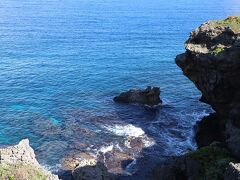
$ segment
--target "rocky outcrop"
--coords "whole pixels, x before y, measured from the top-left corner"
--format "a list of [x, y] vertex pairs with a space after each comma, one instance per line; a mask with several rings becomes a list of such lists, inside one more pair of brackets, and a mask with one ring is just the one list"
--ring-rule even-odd
[[151, 179], [156, 180], [187, 180], [185, 179], [194, 180], [199, 180], [203, 179], [210, 180], [217, 180], [224, 179], [224, 175], [228, 166], [229, 162], [234, 160], [229, 152], [225, 149], [220, 147], [214, 146], [210, 146], [208, 147], [204, 147], [192, 152], [186, 154], [182, 156], [173, 158], [167, 161], [165, 164], [161, 165], [154, 169]]
[[185, 42], [186, 52], [176, 57], [176, 64], [181, 68], [183, 72], [196, 86], [202, 92], [202, 96], [200, 100], [212, 106], [215, 111], [215, 113], [203, 118], [203, 120], [197, 123], [196, 139], [199, 149], [195, 151], [174, 159], [170, 161], [165, 165], [157, 169], [157, 179], [216, 179], [227, 179], [235, 180], [239, 179], [239, 165], [230, 162], [239, 161], [240, 157], [240, 17], [230, 17], [226, 19], [218, 21], [211, 21], [203, 24], [191, 33], [189, 39]]
[[[186, 53], [176, 56], [176, 63], [182, 69], [184, 74], [191, 80], [202, 93], [202, 101], [211, 105], [216, 112], [215, 118], [210, 117], [203, 119], [203, 121], [199, 123], [199, 130], [197, 134], [197, 142], [201, 146], [208, 145], [213, 141], [226, 141], [227, 146], [236, 157], [240, 158], [240, 136], [239, 132], [240, 116], [240, 56], [240, 17], [231, 17], [220, 21], [211, 21], [202, 25], [190, 34], [190, 38], [186, 42]], [[201, 141], [205, 141], [203, 144], [199, 143]]]
[[71, 155], [62, 159], [63, 169], [72, 171], [72, 179], [75, 180], [87, 180], [98, 179], [111, 180], [115, 179], [114, 175], [108, 172], [108, 170], [103, 163], [99, 162], [97, 158], [91, 154], [83, 152], [79, 152], [81, 153], [73, 154]]
[[225, 176], [225, 178], [223, 179], [228, 180], [239, 180], [240, 178], [240, 164], [238, 164], [230, 163], [228, 168], [227, 169]]
[[198, 147], [202, 147], [210, 145], [211, 143], [215, 141], [220, 142], [224, 142], [225, 138], [225, 133], [224, 135], [225, 128], [225, 124], [224, 120], [215, 113], [213, 113], [208, 116], [205, 116], [201, 121], [197, 122], [196, 127], [196, 134], [195, 139], [198, 146]]
[[96, 179], [96, 180], [100, 179], [105, 180], [114, 180], [114, 176], [108, 172], [107, 168], [101, 163], [97, 162], [97, 163], [85, 166], [78, 166], [75, 170], [74, 168], [73, 175], [73, 179], [76, 180], [92, 180]]
[[30, 147], [28, 138], [21, 141], [16, 145], [3, 148], [0, 149], [0, 179], [26, 179], [26, 180], [34, 179], [59, 180], [58, 176], [52, 174], [41, 166], [36, 159], [35, 156], [34, 150]]
[[215, 111], [227, 116], [230, 111], [231, 111], [240, 104], [240, 79], [239, 81], [240, 73], [240, 31], [239, 33], [240, 25], [240, 17], [230, 17], [221, 21], [211, 21], [202, 25], [191, 33], [189, 38], [186, 42], [186, 53], [176, 56], [176, 63], [182, 69], [184, 73], [197, 87], [202, 93], [202, 100], [212, 106]]
[[157, 105], [162, 102], [159, 96], [160, 96], [160, 88], [158, 87], [152, 87], [148, 86], [145, 90], [136, 89], [132, 89], [126, 92], [121, 93], [119, 96], [114, 97], [114, 101], [116, 102], [123, 103], [136, 103], [150, 105]]

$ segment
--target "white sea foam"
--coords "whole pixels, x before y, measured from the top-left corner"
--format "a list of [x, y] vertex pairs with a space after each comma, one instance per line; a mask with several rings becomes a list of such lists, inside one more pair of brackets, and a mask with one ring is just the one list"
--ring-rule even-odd
[[[142, 140], [144, 144], [144, 147], [150, 147], [154, 145], [155, 143], [155, 141], [147, 136], [144, 131], [140, 128], [139, 127], [135, 127], [134, 125], [129, 124], [127, 125], [120, 125], [108, 126], [104, 126], [107, 130], [114, 133], [115, 135], [120, 136], [126, 137], [129, 138], [129, 137], [134, 138], [141, 137]], [[124, 144], [126, 147], [131, 148], [130, 143], [130, 141], [126, 140]]]
[[45, 164], [41, 164], [42, 167], [48, 171], [49, 171], [53, 173], [59, 172], [57, 171], [61, 168], [61, 164], [57, 164], [53, 166], [52, 166]]
[[113, 150], [114, 146], [112, 145], [108, 145], [110, 146], [103, 146], [97, 151], [100, 152], [104, 153], [104, 154]]
[[[194, 140], [194, 131], [193, 127], [196, 123], [197, 121], [201, 120], [204, 116], [208, 115], [208, 112], [204, 111], [200, 112], [195, 112], [185, 113], [185, 112], [177, 114], [177, 118], [178, 116], [181, 121], [181, 124], [171, 128], [171, 129], [164, 128], [166, 122], [162, 122], [162, 119], [159, 119], [152, 124], [160, 124], [164, 127], [163, 128], [160, 132], [154, 125], [150, 126], [151, 130], [159, 134], [160, 137], [165, 140], [164, 143], [166, 147], [167, 151], [162, 153], [165, 155], [180, 155], [184, 153], [185, 153], [191, 149], [192, 150], [196, 148], [196, 144]], [[180, 133], [182, 134], [178, 136], [173, 132]], [[193, 119], [190, 121], [189, 123], [189, 119]], [[185, 130], [183, 132], [182, 128], [183, 129]], [[168, 125], [165, 126], [168, 127]], [[172, 130], [174, 131], [169, 131]]]
[[152, 139], [148, 137], [146, 137], [142, 140], [144, 144], [144, 147], [150, 147], [154, 145], [155, 143], [156, 142]]
[[114, 133], [115, 135], [120, 136], [134, 137], [138, 137], [144, 135], [145, 133], [142, 129], [134, 126], [130, 124], [126, 125], [119, 125], [109, 126], [105, 126], [105, 128], [109, 131]]

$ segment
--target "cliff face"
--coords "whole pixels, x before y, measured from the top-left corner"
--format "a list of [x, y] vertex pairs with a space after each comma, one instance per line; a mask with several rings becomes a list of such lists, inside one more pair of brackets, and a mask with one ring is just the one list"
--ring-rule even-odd
[[59, 180], [58, 176], [52, 174], [43, 168], [38, 162], [35, 157], [35, 155], [34, 150], [30, 147], [28, 138], [23, 140], [21, 142], [20, 140], [19, 144], [0, 149], [0, 179], [6, 180], [9, 179], [38, 179], [55, 180]]
[[181, 68], [183, 72], [196, 86], [202, 93], [201, 101], [211, 105], [215, 112], [204, 118], [197, 124], [196, 141], [198, 145], [198, 150], [170, 160], [163, 165], [157, 167], [153, 173], [155, 179], [167, 180], [168, 179], [217, 179], [233, 180], [240, 179], [240, 173], [239, 164], [233, 164], [240, 161], [240, 17], [230, 17], [224, 20], [208, 22], [202, 25], [191, 33], [189, 39], [185, 42], [186, 52], [176, 57], [176, 64]]
[[[182, 69], [184, 74], [191, 80], [202, 93], [202, 101], [211, 105], [216, 112], [215, 118], [205, 118], [205, 122], [200, 122], [199, 130], [197, 134], [197, 141], [200, 146], [205, 146], [215, 140], [219, 140], [219, 136], [225, 142], [234, 155], [240, 158], [240, 80], [240, 17], [230, 17], [224, 20], [208, 22], [202, 25], [191, 33], [189, 39], [185, 42], [186, 52], [176, 57], [176, 64]], [[214, 130], [215, 137], [210, 137]], [[206, 134], [210, 134], [210, 136], [206, 138]]]
[[240, 109], [240, 37], [240, 17], [230, 17], [225, 20], [208, 22], [202, 25], [191, 33], [189, 39], [185, 42], [186, 49], [185, 53], [177, 56], [176, 61], [177, 65], [182, 69], [184, 73], [197, 87], [202, 93], [202, 100], [207, 103], [210, 104], [217, 113], [228, 116], [231, 111], [235, 111], [236, 108]]

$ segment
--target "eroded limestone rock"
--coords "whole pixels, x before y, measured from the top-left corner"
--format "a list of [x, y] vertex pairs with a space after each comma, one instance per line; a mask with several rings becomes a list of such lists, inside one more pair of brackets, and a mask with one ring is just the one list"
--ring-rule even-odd
[[5, 147], [0, 149], [0, 179], [23, 179], [28, 180], [37, 179], [56, 180], [60, 179], [57, 176], [46, 170], [39, 164], [35, 157], [35, 155], [34, 150], [30, 147], [28, 138], [23, 140], [21, 142], [20, 140], [19, 144], [12, 146]]

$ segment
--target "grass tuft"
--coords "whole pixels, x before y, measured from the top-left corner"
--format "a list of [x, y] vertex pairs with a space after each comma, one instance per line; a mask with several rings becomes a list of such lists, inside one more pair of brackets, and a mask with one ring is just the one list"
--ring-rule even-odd
[[231, 16], [223, 20], [220, 20], [214, 22], [218, 25], [220, 25], [225, 27], [229, 27], [236, 32], [239, 32], [240, 30], [240, 16]]

